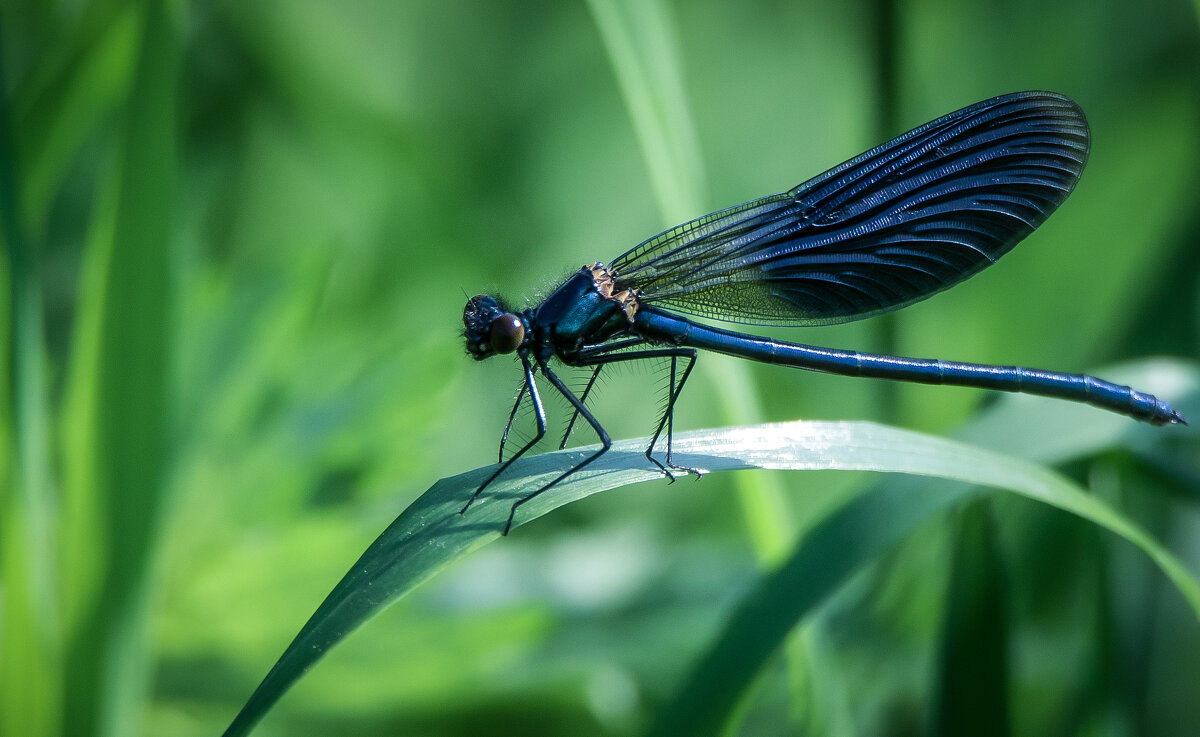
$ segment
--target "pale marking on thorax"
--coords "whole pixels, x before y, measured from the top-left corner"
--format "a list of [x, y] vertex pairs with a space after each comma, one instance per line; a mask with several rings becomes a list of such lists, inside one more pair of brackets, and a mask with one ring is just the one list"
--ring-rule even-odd
[[620, 291], [614, 292], [618, 287], [616, 280], [616, 274], [604, 264], [597, 262], [589, 267], [594, 283], [598, 291], [603, 298], [616, 302], [625, 315], [628, 321], [632, 324], [639, 305], [638, 301], [639, 293], [636, 289], [624, 289]]

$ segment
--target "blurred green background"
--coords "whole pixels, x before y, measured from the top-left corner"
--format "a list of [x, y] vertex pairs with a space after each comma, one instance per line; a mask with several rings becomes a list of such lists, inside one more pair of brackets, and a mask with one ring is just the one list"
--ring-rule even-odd
[[[386, 524], [434, 480], [490, 462], [520, 376], [510, 361], [470, 362], [458, 336], [464, 295], [493, 290], [532, 301], [581, 264], [608, 259], [675, 222], [791, 186], [906, 129], [993, 94], [1044, 87], [1074, 96], [1093, 125], [1092, 159], [1076, 192], [1038, 234], [972, 282], [883, 320], [771, 335], [831, 346], [1083, 372], [1144, 355], [1196, 359], [1200, 335], [1200, 5], [1182, 0], [957, 3], [948, 0], [816, 2], [155, 2], [0, 2], [0, 236], [4, 241], [5, 392], [0, 400], [0, 729], [4, 735], [218, 735], [331, 586]], [[345, 642], [299, 683], [257, 730], [260, 735], [624, 735], [644, 732], [741, 596], [811, 523], [880, 478], [866, 474], [761, 474], [635, 487], [579, 502], [448, 568]], [[742, 702], [728, 734], [964, 734], [1001, 734], [1192, 735], [1200, 721], [1200, 628], [1177, 592], [1132, 547], [1058, 511], [1002, 496], [933, 521], [824, 604]], [[680, 429], [799, 418], [870, 419], [949, 436], [988, 402], [978, 391], [879, 384], [737, 364], [705, 356], [676, 413]], [[1199, 443], [1191, 430], [1137, 428], [1135, 451], [1102, 448], [1060, 470], [1121, 508], [1200, 572]], [[598, 396], [614, 437], [648, 434], [661, 390], [654, 371], [619, 377]], [[996, 447], [1039, 430], [1016, 421], [991, 427]]]

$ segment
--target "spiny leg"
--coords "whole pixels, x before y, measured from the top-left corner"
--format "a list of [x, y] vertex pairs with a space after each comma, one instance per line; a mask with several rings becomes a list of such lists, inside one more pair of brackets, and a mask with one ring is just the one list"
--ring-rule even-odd
[[[603, 366], [597, 365], [579, 398], [581, 404], [586, 404], [587, 399], [589, 394], [592, 389]], [[574, 410], [564, 433], [562, 440], [559, 446], [559, 450], [564, 449], [577, 419], [579, 415], [578, 410]]]
[[[663, 348], [621, 353], [602, 353], [598, 351], [580, 361], [578, 365], [597, 366], [626, 361], [659, 358], [670, 358], [672, 362], [668, 402], [646, 452], [647, 459], [673, 481], [675, 476], [667, 469], [672, 468], [677, 470], [700, 475], [696, 469], [676, 465], [671, 462], [671, 445], [673, 426], [673, 411], [675, 402], [692, 370], [697, 356], [697, 350], [690, 348]], [[654, 448], [665, 427], [667, 431], [667, 462], [665, 466], [652, 455]], [[681, 358], [687, 359], [688, 363], [677, 384], [675, 380], [676, 370], [676, 361]]]
[[[595, 365], [595, 368], [580, 397], [580, 402], [585, 404], [604, 364], [592, 362], [586, 359], [597, 356], [610, 355], [614, 352], [633, 346], [642, 344], [646, 341], [640, 337], [632, 337], [604, 344], [585, 346], [580, 353], [583, 360], [577, 365]], [[564, 449], [579, 415], [579, 411], [573, 411], [562, 440], [559, 446], [560, 450]]]
[[597, 434], [602, 445], [600, 449], [579, 463], [566, 470], [551, 481], [530, 494], [518, 500], [512, 505], [508, 519], [502, 534], [506, 536], [511, 528], [515, 513], [518, 508], [582, 469], [597, 459], [611, 448], [612, 442], [608, 434], [603, 427], [582, 402], [561, 380], [557, 375], [553, 373], [542, 359], [538, 359], [538, 366], [544, 375], [560, 393], [588, 423]]
[[529, 381], [527, 378], [522, 384], [502, 435], [499, 445], [498, 462], [503, 463], [505, 459], [503, 455], [509, 434], [522, 401], [529, 385]]
[[[651, 455], [665, 425], [667, 446], [666, 457], [666, 467], [700, 476], [700, 471], [690, 467], [677, 465], [672, 462], [673, 414], [675, 404], [694, 366], [697, 356], [696, 349], [668, 349], [672, 351], [671, 359], [670, 382], [667, 406], [660, 420], [657, 428], [646, 451], [647, 458], [656, 463], [658, 462]], [[687, 365], [684, 369], [677, 384], [675, 380], [677, 359], [687, 358]]]
[[537, 390], [537, 386], [534, 376], [534, 370], [526, 354], [520, 354], [524, 366], [525, 378], [525, 388], [528, 388], [535, 412], [536, 424], [536, 432], [534, 437], [526, 443], [511, 457], [506, 461], [502, 461], [499, 467], [477, 488], [468, 501], [460, 511], [460, 515], [466, 512], [487, 486], [510, 466], [514, 462], [535, 445], [545, 436], [546, 424], [544, 409]]

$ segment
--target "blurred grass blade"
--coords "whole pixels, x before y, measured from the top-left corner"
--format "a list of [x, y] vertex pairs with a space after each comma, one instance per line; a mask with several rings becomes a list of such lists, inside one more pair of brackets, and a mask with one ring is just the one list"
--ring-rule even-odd
[[[60, 616], [55, 602], [53, 504], [50, 464], [50, 426], [47, 399], [42, 277], [34, 247], [27, 237], [18, 190], [19, 165], [8, 96], [0, 90], [0, 236], [6, 257], [3, 329], [8, 353], [3, 357], [4, 396], [0, 403], [0, 446], [4, 455], [0, 462], [0, 488], [0, 735], [35, 736], [57, 734], [60, 708], [61, 659]], [[7, 80], [4, 66], [0, 58], [0, 80]]]
[[[868, 470], [933, 476], [1010, 489], [1073, 511], [1118, 532], [1147, 551], [1200, 612], [1200, 586], [1168, 552], [1113, 511], [1045, 469], [960, 443], [869, 423], [795, 422], [678, 434], [675, 448], [681, 463], [712, 472], [754, 468], [805, 470]], [[336, 643], [384, 607], [454, 559], [498, 537], [515, 497], [551, 479], [565, 464], [588, 453], [588, 447], [522, 459], [464, 516], [456, 512], [489, 471], [482, 468], [438, 482], [400, 515], [351, 568], [302, 629], [225, 732], [227, 736], [246, 734], [285, 691]], [[856, 499], [820, 526], [804, 543], [814, 554], [799, 555], [770, 579], [788, 578], [789, 587], [764, 586], [777, 600], [783, 593], [816, 603], [854, 570], [931, 515], [973, 492], [958, 484], [950, 493], [902, 487]], [[525, 505], [516, 520], [517, 527], [579, 498], [633, 483], [662, 478], [646, 468], [643, 438], [619, 442], [590, 468]], [[771, 608], [760, 609], [780, 624], [775, 638], [755, 638], [770, 652], [795, 620]], [[742, 660], [753, 670], [759, 661], [734, 652], [722, 654]], [[669, 734], [700, 734], [692, 731], [672, 729]]]
[[1169, 401], [1193, 424], [1185, 427], [1155, 428], [1077, 403], [1048, 401], [1026, 395], [1002, 394], [982, 412], [955, 434], [957, 439], [1041, 463], [1056, 464], [1115, 447], [1126, 448], [1142, 456], [1153, 455], [1168, 447], [1184, 444], [1194, 448], [1197, 439], [1196, 424], [1200, 415], [1200, 362], [1179, 359], [1151, 358], [1126, 363], [1096, 372], [1103, 378], [1149, 391]]
[[[928, 473], [977, 485], [971, 486], [934, 479], [893, 479], [847, 503], [813, 528], [801, 540], [788, 560], [760, 583], [735, 612], [721, 635], [701, 658], [673, 700], [659, 713], [650, 735], [709, 735], [721, 732], [763, 664], [793, 628], [864, 565], [877, 558], [934, 515], [982, 492], [980, 486], [1006, 489], [1055, 506], [1103, 526], [1139, 546], [1165, 572], [1200, 617], [1200, 584], [1170, 553], [1118, 512], [1046, 469], [1012, 457], [1016, 455], [1057, 464], [1119, 446], [1141, 453], [1154, 437], [1160, 445], [1176, 438], [1195, 446], [1197, 432], [1191, 428], [1155, 428], [1070, 403], [1046, 401], [1019, 395], [1005, 395], [959, 434], [1014, 455], [1002, 455], [964, 444], [960, 455], [948, 457], [962, 473]], [[1162, 393], [1189, 417], [1200, 411], [1200, 367], [1188, 362], [1159, 359], [1130, 364], [1103, 374]]]
[[[707, 187], [696, 124], [692, 114], [684, 81], [682, 56], [670, 11], [662, 0], [589, 0], [588, 4], [608, 54], [645, 161], [659, 208], [668, 226], [695, 217], [706, 209]], [[765, 566], [776, 565], [785, 556], [797, 530], [790, 507], [778, 481], [770, 475], [744, 475], [734, 481], [746, 528], [759, 561]], [[716, 390], [710, 393], [719, 407], [722, 424], [741, 425], [760, 422], [763, 418], [760, 398], [745, 362], [716, 354], [700, 364], [698, 375]], [[810, 675], [805, 670], [809, 658], [803, 642], [798, 638], [788, 646], [788, 661], [795, 697], [802, 700]]]
[[14, 107], [23, 135], [21, 143], [24, 191], [21, 205], [34, 233], [42, 232], [54, 197], [70, 166], [96, 127], [107, 120], [127, 93], [139, 29], [139, 4], [90, 3], [79, 23], [40, 56], [37, 67], [14, 92]]
[[849, 580], [854, 573], [899, 542], [934, 515], [982, 490], [961, 484], [933, 485], [891, 484], [855, 498], [807, 531], [789, 559], [779, 568], [765, 577], [741, 603], [722, 633], [702, 657], [675, 698], [658, 713], [649, 735], [720, 735], [746, 689], [795, 624]]
[[149, 674], [147, 595], [170, 454], [169, 391], [173, 294], [171, 250], [176, 169], [176, 136], [179, 59], [176, 3], [164, 1], [145, 3], [136, 68], [125, 110], [113, 210], [96, 209], [96, 222], [112, 225], [89, 243], [79, 309], [82, 315], [73, 346], [67, 413], [68, 445], [64, 458], [66, 535], [64, 539], [64, 589], [79, 620], [70, 644], [65, 732], [74, 735], [120, 735], [140, 733]]
[[1002, 558], [998, 548], [991, 500], [979, 499], [967, 506], [957, 520], [945, 614], [943, 620], [933, 700], [932, 735], [950, 737], [967, 734], [979, 737], [1006, 737], [1010, 734], [1009, 687], [1010, 665], [1008, 661], [1011, 635]]
[[[667, 4], [661, 0], [589, 0], [588, 4], [615, 73], [645, 161], [659, 208], [667, 226], [693, 218], [705, 211], [708, 189], [696, 124], [684, 80], [684, 64], [675, 23]], [[798, 529], [779, 480], [768, 474], [743, 475], [734, 482], [746, 529], [761, 565], [774, 566], [785, 557]], [[721, 424], [742, 425], [761, 422], [764, 416], [760, 396], [744, 362], [724, 356], [711, 356], [696, 373], [716, 391], [709, 392], [720, 409]], [[788, 644], [787, 657], [794, 698], [803, 700], [811, 677], [806, 668], [810, 659], [803, 641], [797, 638]]]
[[[659, 0], [589, 0], [589, 6], [612, 64], [643, 155], [660, 210], [667, 225], [688, 220], [704, 212], [707, 187], [698, 135], [684, 83], [683, 64], [671, 11]], [[784, 556], [796, 531], [781, 489], [771, 477], [759, 475], [737, 481], [739, 497], [757, 554], [765, 563], [776, 563]], [[744, 362], [722, 356], [703, 362], [698, 373], [720, 389], [712, 394], [720, 406], [722, 424], [739, 425], [760, 422], [763, 416], [760, 399]]]
[[652, 186], [662, 214], [672, 222], [680, 222], [698, 215], [705, 198], [705, 179], [696, 130], [684, 86], [681, 60], [673, 24], [667, 9], [660, 0], [589, 0], [589, 5], [614, 69], [649, 172]]

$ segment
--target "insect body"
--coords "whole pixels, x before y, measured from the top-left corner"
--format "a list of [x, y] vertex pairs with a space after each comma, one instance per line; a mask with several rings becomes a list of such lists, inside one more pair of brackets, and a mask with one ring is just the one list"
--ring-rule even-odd
[[[581, 267], [536, 308], [515, 312], [494, 296], [470, 298], [463, 315], [467, 350], [476, 360], [514, 352], [523, 366], [524, 382], [501, 440], [501, 452], [526, 391], [534, 407], [537, 432], [476, 490], [463, 512], [502, 471], [544, 437], [546, 422], [534, 374], [541, 373], [598, 435], [602, 448], [512, 505], [505, 535], [519, 506], [593, 462], [612, 445], [607, 432], [586, 406], [587, 393], [606, 364], [648, 359], [670, 360], [668, 401], [645, 455], [666, 474], [691, 470], [671, 464], [672, 411], [701, 349], [774, 364], [838, 374], [1028, 393], [1082, 402], [1157, 425], [1184, 423], [1183, 417], [1164, 400], [1090, 376], [1022, 368], [872, 354], [785, 342], [697, 323], [678, 313], [732, 322], [763, 325], [819, 325], [853, 321], [904, 307], [960, 282], [990, 265], [1036, 228], [1068, 197], [1085, 166], [1090, 137], [1083, 113], [1071, 99], [1049, 92], [1020, 92], [986, 100], [927, 123], [789, 190], [693, 220], [653, 237], [610, 262]], [[593, 371], [585, 390], [576, 396], [550, 366], [551, 359]], [[653, 458], [655, 445], [666, 432], [666, 465]]]

